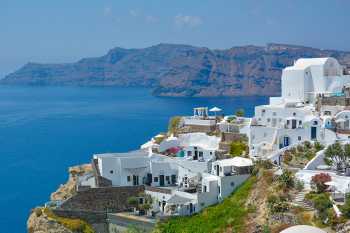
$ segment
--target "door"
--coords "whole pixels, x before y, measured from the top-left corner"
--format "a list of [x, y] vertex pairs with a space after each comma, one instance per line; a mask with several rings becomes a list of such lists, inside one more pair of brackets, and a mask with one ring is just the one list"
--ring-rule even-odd
[[194, 204], [190, 203], [190, 214], [192, 214], [193, 210], [193, 205]]
[[152, 175], [153, 174], [149, 173], [147, 175], [147, 183], [145, 184], [150, 185], [151, 185], [152, 181]]
[[289, 145], [290, 141], [289, 143], [289, 137], [287, 136], [285, 136], [283, 142], [284, 147], [290, 146]]
[[135, 186], [139, 185], [139, 177], [135, 175], [133, 175], [133, 185]]
[[196, 150], [195, 149], [194, 154], [193, 160], [198, 160], [198, 151]]
[[160, 176], [160, 186], [164, 186], [164, 175], [160, 175], [159, 178]]
[[317, 139], [317, 128], [315, 127], [311, 127], [311, 140], [313, 140]]

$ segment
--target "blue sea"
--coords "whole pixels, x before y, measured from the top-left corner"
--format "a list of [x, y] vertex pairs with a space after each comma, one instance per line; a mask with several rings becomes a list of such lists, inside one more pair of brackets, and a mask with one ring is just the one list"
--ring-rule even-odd
[[1, 232], [8, 233], [26, 232], [26, 221], [31, 208], [47, 202], [51, 192], [57, 189], [59, 185], [65, 182], [68, 177], [67, 168], [70, 166], [89, 162], [93, 153], [114, 152], [123, 152], [135, 149], [159, 132], [166, 131], [169, 118], [175, 115], [191, 115], [193, 107], [199, 106], [218, 107], [222, 108], [226, 114], [232, 114], [236, 108], [244, 108], [247, 115], [251, 116], [254, 110], [254, 106], [267, 103], [268, 97], [203, 98], [175, 98], [155, 97], [151, 95], [150, 90], [139, 88], [94, 88], [72, 87], [16, 87], [0, 86], [0, 151], [1, 161], [0, 176], [2, 181], [0, 196], [0, 220]]

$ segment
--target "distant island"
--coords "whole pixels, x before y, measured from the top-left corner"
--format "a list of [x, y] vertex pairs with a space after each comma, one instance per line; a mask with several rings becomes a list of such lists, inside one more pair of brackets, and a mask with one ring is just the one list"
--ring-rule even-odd
[[75, 63], [53, 64], [28, 63], [18, 70], [8, 75], [4, 79], [0, 80], [0, 84], [7, 85], [62, 86], [108, 86], [131, 87], [145, 87], [153, 89], [153, 94], [157, 96], [186, 97], [244, 96], [257, 95], [272, 96], [279, 95], [281, 82], [280, 78], [282, 69], [287, 66], [292, 65], [295, 60], [301, 57], [334, 57], [349, 70], [350, 66], [350, 52], [331, 50], [325, 50], [301, 46], [278, 44], [269, 44], [265, 46], [243, 46], [220, 50], [213, 50], [203, 47], [196, 47], [187, 45], [165, 44], [161, 44], [142, 49], [132, 49], [116, 48], [112, 49], [104, 56], [93, 58], [84, 58]]

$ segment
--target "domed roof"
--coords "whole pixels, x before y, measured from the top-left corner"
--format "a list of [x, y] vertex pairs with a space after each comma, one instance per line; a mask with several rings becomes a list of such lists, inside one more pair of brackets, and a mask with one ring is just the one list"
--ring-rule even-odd
[[280, 232], [281, 233], [327, 233], [327, 232], [322, 230], [319, 228], [311, 226], [305, 225], [297, 225], [288, 228]]

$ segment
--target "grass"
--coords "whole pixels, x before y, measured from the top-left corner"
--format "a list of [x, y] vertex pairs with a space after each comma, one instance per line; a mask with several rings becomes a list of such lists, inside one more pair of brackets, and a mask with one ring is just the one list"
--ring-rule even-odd
[[53, 220], [69, 229], [70, 230], [74, 232], [87, 233], [94, 233], [94, 231], [90, 225], [84, 221], [80, 219], [72, 219], [68, 218], [60, 217], [54, 214], [51, 210], [47, 208], [42, 208], [44, 209], [42, 211], [46, 214], [48, 218]]
[[179, 232], [184, 233], [189, 233], [196, 232], [207, 233], [223, 232], [227, 229], [232, 229], [228, 232], [244, 232], [245, 228], [245, 219], [249, 211], [245, 206], [246, 201], [253, 186], [256, 181], [256, 177], [251, 177], [232, 194], [221, 203], [217, 205], [209, 207], [197, 214], [189, 217], [175, 217], [170, 219], [165, 222], [158, 223], [154, 232], [160, 232], [175, 233]]

